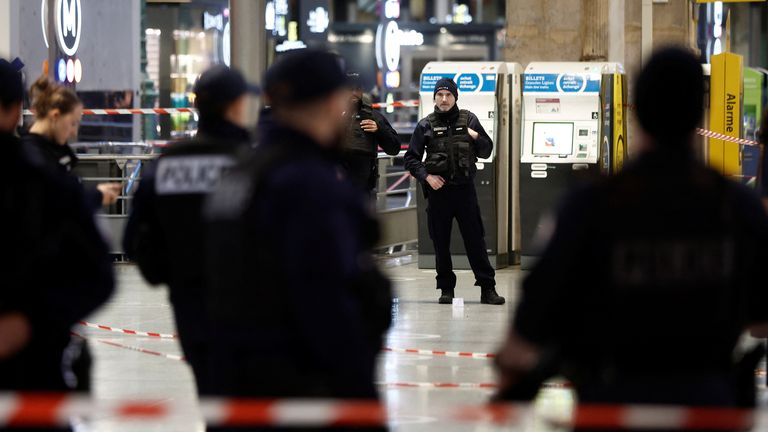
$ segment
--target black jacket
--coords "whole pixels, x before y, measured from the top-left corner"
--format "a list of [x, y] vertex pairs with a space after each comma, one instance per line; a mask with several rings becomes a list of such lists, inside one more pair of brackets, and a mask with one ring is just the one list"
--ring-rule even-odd
[[201, 124], [198, 136], [193, 139], [176, 143], [167, 148], [159, 158], [145, 170], [133, 200], [133, 206], [124, 234], [124, 249], [129, 257], [137, 263], [145, 279], [152, 284], [168, 284], [177, 321], [178, 331], [184, 343], [205, 339], [207, 330], [203, 299], [205, 274], [203, 270], [205, 247], [201, 209], [206, 196], [216, 185], [222, 172], [233, 165], [237, 154], [247, 151], [250, 145], [248, 132], [234, 125], [223, 121]]
[[343, 164], [352, 182], [360, 188], [366, 191], [374, 190], [378, 174], [377, 156], [380, 147], [387, 155], [396, 156], [401, 151], [401, 142], [397, 133], [387, 120], [379, 111], [372, 108], [361, 101], [358, 106], [358, 113], [364, 112], [372, 118], [369, 118], [378, 124], [378, 131], [373, 133], [363, 131], [357, 116], [353, 116], [348, 127], [346, 139], [350, 141], [364, 139], [363, 143], [353, 143], [347, 142], [346, 149], [343, 154]]
[[728, 377], [732, 370], [732, 352], [742, 331], [750, 324], [768, 321], [766, 283], [768, 279], [768, 217], [753, 193], [697, 163], [691, 154], [656, 152], [643, 155], [617, 175], [570, 194], [558, 212], [556, 229], [539, 262], [524, 281], [523, 292], [514, 320], [516, 331], [533, 344], [559, 353], [560, 371], [573, 381], [583, 397], [596, 400], [625, 385], [653, 382], [655, 402], [676, 403], [720, 403], [727, 395], [702, 394], [689, 386], [685, 392], [691, 399], [673, 401], [674, 385], [687, 382], [707, 383], [708, 377]]
[[[405, 167], [415, 178], [422, 182], [425, 181], [428, 174], [423, 161], [424, 154], [428, 141], [432, 139], [432, 132], [430, 124], [427, 118], [423, 118], [417, 125], [412, 136], [409, 147], [404, 157]], [[468, 120], [468, 127], [476, 131], [479, 135], [478, 139], [473, 142], [475, 155], [480, 158], [487, 158], [492, 154], [493, 146], [493, 142], [484, 129], [476, 115], [470, 112]], [[454, 106], [453, 109], [446, 113], [442, 113], [435, 107], [435, 111], [449, 126], [453, 126], [458, 118], [459, 114], [458, 106]], [[476, 168], [473, 163], [470, 167], [470, 178], [458, 178], [455, 180], [446, 179], [449, 184], [464, 183], [471, 182], [476, 173]]]
[[[24, 145], [29, 147], [29, 152], [37, 152], [38, 154], [34, 157], [43, 163], [45, 167], [51, 171], [76, 178], [73, 172], [78, 163], [78, 157], [69, 145], [60, 145], [46, 137], [33, 133], [28, 133], [21, 138]], [[102, 206], [103, 198], [102, 193], [94, 186], [84, 187], [84, 193], [87, 201], [94, 210], [98, 210]]]
[[94, 223], [93, 215], [83, 196], [81, 187], [73, 178], [52, 173], [39, 158], [38, 152], [29, 153], [16, 137], [2, 133], [0, 143], [4, 156], [4, 168], [0, 172], [0, 236], [3, 240], [0, 274], [4, 275], [0, 294], [0, 312], [21, 312], [30, 319], [32, 326], [32, 339], [29, 345], [13, 357], [0, 361], [0, 389], [66, 391], [67, 385], [62, 375], [62, 359], [64, 350], [70, 342], [70, 328], [106, 301], [113, 289], [112, 269], [106, 246]]
[[229, 174], [209, 200], [206, 211], [209, 216], [209, 274], [212, 279], [206, 300], [218, 330], [213, 339], [217, 345], [211, 352], [210, 366], [220, 373], [217, 377], [222, 394], [259, 397], [306, 397], [313, 396], [363, 398], [377, 397], [373, 382], [376, 355], [392, 314], [387, 281], [370, 275], [376, 272], [368, 252], [376, 237], [376, 224], [369, 214], [365, 196], [339, 175], [340, 167], [336, 153], [323, 149], [306, 136], [270, 121], [261, 124], [259, 147], [254, 158]]

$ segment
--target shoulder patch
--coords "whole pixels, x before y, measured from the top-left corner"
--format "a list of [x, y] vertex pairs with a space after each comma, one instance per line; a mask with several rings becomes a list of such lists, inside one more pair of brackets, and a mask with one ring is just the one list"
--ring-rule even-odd
[[157, 167], [155, 185], [158, 195], [191, 194], [203, 194], [211, 192], [218, 184], [224, 170], [235, 164], [232, 157], [224, 155], [212, 155], [208, 156], [196, 155], [194, 156], [173, 156], [160, 158]]

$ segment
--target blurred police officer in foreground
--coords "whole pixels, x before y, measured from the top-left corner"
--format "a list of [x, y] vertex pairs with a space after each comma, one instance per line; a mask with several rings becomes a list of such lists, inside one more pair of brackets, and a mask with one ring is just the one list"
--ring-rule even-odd
[[[105, 245], [96, 229], [91, 211], [76, 180], [56, 175], [46, 168], [43, 160], [32, 158], [35, 154], [26, 152], [14, 132], [22, 114], [23, 85], [19, 67], [0, 58], [0, 146], [3, 156], [3, 168], [0, 172], [0, 237], [3, 245], [0, 266], [3, 282], [0, 292], [0, 391], [48, 391], [87, 390], [90, 364], [81, 361], [82, 339], [74, 343], [70, 331], [72, 326], [106, 301], [113, 288], [111, 266]], [[28, 430], [57, 430], [53, 429], [23, 429]]]
[[266, 72], [264, 83], [265, 98], [271, 106], [271, 121], [262, 123], [256, 155], [241, 167], [228, 174], [205, 208], [209, 218], [210, 284], [208, 302], [217, 328], [211, 366], [216, 373], [219, 390], [223, 395], [262, 397], [378, 398], [374, 383], [375, 360], [391, 318], [391, 297], [388, 281], [377, 271], [368, 254], [377, 236], [377, 225], [368, 212], [367, 198], [341, 174], [338, 162], [349, 99], [346, 76], [335, 55], [321, 51], [305, 50], [285, 55]]
[[[457, 220], [470, 264], [476, 279], [475, 285], [481, 287], [481, 302], [485, 304], [502, 305], [506, 300], [495, 291], [495, 272], [490, 263], [484, 238], [484, 232], [474, 182], [477, 157], [485, 158], [491, 155], [493, 143], [474, 114], [466, 110], [460, 110], [457, 105], [458, 91], [456, 84], [449, 77], [437, 81], [434, 91], [435, 111], [419, 122], [412, 136], [409, 148], [405, 155], [405, 166], [413, 176], [423, 183], [428, 202], [427, 214], [429, 230], [436, 251], [437, 289], [441, 289], [440, 304], [452, 304], [456, 282], [451, 259], [450, 242], [453, 220]], [[426, 160], [422, 160], [426, 149]]]
[[349, 118], [346, 131], [345, 144], [343, 156], [343, 164], [351, 181], [361, 189], [367, 192], [371, 192], [375, 189], [377, 180], [379, 176], [377, 158], [380, 147], [387, 155], [396, 156], [400, 151], [401, 144], [397, 133], [383, 115], [372, 107], [365, 99], [358, 73], [349, 73], [348, 77], [351, 90], [350, 107], [347, 114]]
[[195, 375], [199, 392], [205, 394], [211, 390], [203, 372], [208, 328], [204, 302], [204, 258], [205, 248], [201, 210], [204, 198], [216, 186], [223, 171], [233, 165], [237, 154], [249, 150], [250, 138], [244, 127], [246, 122], [245, 109], [249, 93], [255, 93], [255, 89], [248, 85], [240, 73], [224, 66], [215, 66], [202, 74], [195, 86], [195, 103], [200, 115], [197, 136], [193, 139], [176, 143], [164, 151], [154, 166], [147, 170], [135, 195], [132, 212], [126, 228], [124, 243], [126, 254], [137, 262], [145, 279], [152, 284], [168, 284], [181, 344], [185, 355]]
[[[639, 76], [635, 91], [638, 121], [642, 128], [637, 144], [641, 154], [618, 175], [571, 194], [560, 206], [556, 228], [542, 258], [525, 281], [510, 336], [497, 361], [502, 375], [500, 397], [515, 398], [531, 392], [531, 384], [557, 372], [573, 382], [581, 402], [653, 403], [699, 405], [748, 405], [755, 392], [754, 369], [758, 360], [752, 357], [742, 370], [735, 367], [732, 357], [740, 334], [746, 329], [763, 336], [768, 322], [766, 307], [768, 272], [768, 219], [754, 194], [702, 165], [693, 155], [694, 131], [702, 118], [704, 83], [700, 62], [688, 52], [670, 47], [655, 54]], [[745, 378], [743, 386], [734, 382], [736, 375]]]

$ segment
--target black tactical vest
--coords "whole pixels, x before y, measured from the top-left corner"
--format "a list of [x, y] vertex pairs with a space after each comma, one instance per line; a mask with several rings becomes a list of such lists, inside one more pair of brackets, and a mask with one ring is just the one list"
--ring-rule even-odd
[[374, 155], [378, 153], [373, 137], [373, 134], [365, 132], [361, 127], [360, 123], [364, 120], [374, 120], [372, 109], [370, 105], [363, 103], [358, 111], [353, 117], [347, 126], [346, 141], [346, 150]]
[[460, 110], [456, 123], [452, 126], [448, 124], [435, 113], [430, 114], [427, 118], [433, 133], [432, 139], [427, 143], [427, 157], [425, 163], [428, 174], [439, 175], [451, 179], [458, 177], [464, 177], [469, 178], [471, 174], [471, 165], [477, 161], [468, 131], [468, 124], [469, 110]]

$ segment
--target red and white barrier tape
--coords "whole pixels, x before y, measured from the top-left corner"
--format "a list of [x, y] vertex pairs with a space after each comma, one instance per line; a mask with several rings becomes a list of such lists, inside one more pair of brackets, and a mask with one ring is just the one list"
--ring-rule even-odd
[[392, 185], [386, 189], [386, 192], [390, 192], [394, 191], [397, 187], [410, 177], [410, 173], [406, 172]]
[[70, 331], [71, 335], [85, 340], [89, 340], [111, 346], [132, 351], [164, 358], [177, 361], [186, 361], [186, 359], [182, 356], [172, 354], [168, 354], [143, 348], [124, 344], [108, 340], [88, 338], [76, 332]]
[[424, 349], [410, 349], [390, 347], [386, 347], [382, 349], [385, 352], [389, 352], [407, 354], [414, 354], [435, 356], [456, 357], [470, 358], [487, 359], [491, 359], [496, 357], [496, 355], [491, 353], [460, 352], [456, 351], [422, 350]]
[[[185, 113], [195, 113], [198, 111], [194, 108], [131, 108], [127, 109], [83, 109], [83, 115], [109, 116], [118, 115], [161, 115]], [[24, 115], [33, 116], [34, 112], [30, 110], [24, 110]]]
[[91, 339], [98, 343], [100, 343], [123, 349], [139, 352], [145, 354], [151, 355], [168, 359], [176, 361], [186, 361], [186, 359], [182, 356], [164, 353], [143, 348], [119, 343], [111, 341], [99, 339]]
[[474, 383], [464, 382], [458, 383], [436, 382], [380, 382], [376, 385], [383, 387], [399, 389], [481, 389], [495, 389], [499, 387], [496, 383]]
[[168, 334], [153, 332], [147, 332], [135, 330], [117, 328], [99, 324], [84, 321], [80, 321], [79, 324], [86, 327], [130, 335], [137, 336], [156, 338], [170, 339], [177, 338], [177, 335], [173, 334]]
[[740, 138], [732, 137], [724, 134], [711, 131], [700, 128], [696, 128], [696, 133], [700, 135], [708, 138], [712, 138], [720, 140], [734, 143], [747, 146], [758, 146], [761, 144], [756, 141]]
[[[163, 115], [185, 113], [198, 113], [197, 108], [138, 108], [116, 109], [83, 109], [83, 115], [111, 116], [116, 115]], [[372, 108], [386, 108], [391, 107], [396, 108], [419, 107], [419, 100], [407, 100], [405, 101], [397, 101], [390, 103], [377, 103], [371, 104]], [[29, 116], [35, 115], [32, 110], [24, 110], [23, 114]]]
[[[281, 426], [285, 427], [364, 426], [386, 426], [388, 416], [385, 405], [372, 401], [340, 400], [261, 400], [208, 398], [200, 401], [199, 412], [209, 426]], [[196, 416], [196, 412], [178, 402], [165, 400], [92, 401], [85, 396], [56, 394], [7, 394], [0, 394], [0, 425], [23, 426], [66, 426], [70, 417], [89, 418], [95, 414], [118, 421], [146, 421], [157, 422]], [[555, 413], [536, 413], [538, 417], [552, 424], [600, 429], [616, 429], [621, 428], [699, 430], [712, 429], [747, 429], [768, 420], [767, 412], [728, 408], [705, 408], [674, 406], [651, 406], [584, 405], [576, 407], [570, 421]], [[434, 409], [431, 415], [443, 420], [475, 423], [484, 422], [500, 425], [520, 423], [532, 409], [531, 405], [513, 404], [499, 404], [479, 406], [446, 406]]]
[[408, 100], [406, 101], [395, 101], [391, 103], [375, 103], [371, 104], [371, 108], [386, 108], [390, 107], [397, 108], [414, 107], [418, 107], [420, 104], [418, 100]]

